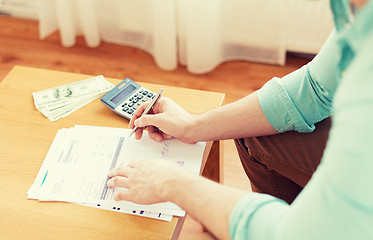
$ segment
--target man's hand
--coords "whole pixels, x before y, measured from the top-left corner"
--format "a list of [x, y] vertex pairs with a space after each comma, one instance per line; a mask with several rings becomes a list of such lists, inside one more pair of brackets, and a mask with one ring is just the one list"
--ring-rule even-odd
[[140, 204], [150, 204], [169, 201], [174, 203], [186, 211], [205, 226], [220, 239], [229, 239], [229, 220], [232, 210], [238, 201], [240, 199], [248, 193], [246, 192], [225, 186], [219, 184], [193, 174], [180, 166], [161, 160], [139, 160], [130, 162], [126, 167], [113, 168], [109, 174], [111, 178], [107, 183], [108, 187], [122, 187], [127, 189], [119, 191], [114, 197], [115, 201], [125, 200]]
[[143, 129], [147, 126], [148, 128], [149, 136], [153, 139], [157, 141], [161, 141], [169, 139], [173, 137], [179, 138], [181, 140], [188, 143], [194, 143], [190, 135], [190, 129], [193, 123], [193, 115], [187, 112], [173, 101], [166, 97], [161, 97], [152, 110], [154, 114], [148, 114], [141, 117], [141, 115], [149, 104], [149, 102], [143, 103], [135, 112], [129, 124], [129, 128], [140, 127], [135, 133], [136, 140], [142, 138]]
[[141, 204], [149, 204], [170, 201], [173, 196], [173, 187], [179, 187], [180, 181], [184, 181], [190, 177], [196, 177], [178, 165], [161, 160], [138, 160], [130, 162], [126, 167], [118, 167], [111, 170], [109, 174], [110, 179], [107, 183], [107, 187], [120, 187], [129, 189], [127, 190], [123, 190], [117, 193], [114, 197], [115, 201], [125, 200]]

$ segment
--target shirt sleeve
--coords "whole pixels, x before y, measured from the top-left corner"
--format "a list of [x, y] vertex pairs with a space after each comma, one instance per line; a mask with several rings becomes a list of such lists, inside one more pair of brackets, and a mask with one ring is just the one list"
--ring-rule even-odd
[[262, 109], [268, 120], [277, 131], [282, 132], [293, 130], [300, 132], [310, 132], [314, 130], [314, 124], [329, 116], [332, 111], [332, 102], [338, 82], [340, 78], [337, 74], [338, 53], [337, 40], [335, 31], [333, 31], [317, 56], [308, 64], [282, 78], [274, 78], [267, 82], [258, 92], [258, 98]]
[[280, 200], [267, 195], [254, 193], [242, 198], [236, 205], [231, 214], [230, 223], [230, 232], [232, 239], [281, 240], [336, 239], [340, 240], [361, 239], [373, 239], [373, 193], [372, 189], [373, 179], [373, 158], [372, 143], [373, 129], [372, 125], [373, 119], [373, 70], [372, 66], [373, 34], [367, 42], [370, 46], [362, 47], [344, 75], [334, 99], [333, 123], [326, 148], [321, 163], [305, 188], [290, 206]]

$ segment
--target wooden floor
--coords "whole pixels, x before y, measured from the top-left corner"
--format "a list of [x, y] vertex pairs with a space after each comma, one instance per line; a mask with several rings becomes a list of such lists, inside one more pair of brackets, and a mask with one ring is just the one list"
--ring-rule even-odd
[[[0, 16], [0, 81], [16, 65], [21, 65], [56, 70], [96, 75], [102, 75], [106, 77], [121, 78], [129, 77], [136, 81], [146, 82], [226, 93], [225, 104], [239, 99], [260, 88], [263, 84], [274, 76], [281, 77], [307, 63], [310, 60], [294, 55], [288, 55], [285, 66], [270, 65], [237, 61], [223, 63], [207, 74], [195, 75], [188, 72], [185, 67], [181, 66], [172, 71], [165, 71], [158, 68], [151, 55], [139, 49], [107, 43], [102, 43], [98, 48], [91, 48], [87, 47], [83, 38], [79, 37], [75, 46], [68, 48], [61, 47], [59, 34], [56, 33], [43, 40], [39, 40], [38, 23], [34, 21]], [[224, 141], [223, 174], [222, 179], [224, 184], [245, 189], [249, 189], [249, 183], [243, 172], [232, 140]]]

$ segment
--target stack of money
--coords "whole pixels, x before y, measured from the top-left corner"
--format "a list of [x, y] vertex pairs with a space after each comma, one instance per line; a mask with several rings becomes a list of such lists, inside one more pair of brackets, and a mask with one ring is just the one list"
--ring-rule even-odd
[[107, 92], [112, 89], [114, 85], [107, 81], [105, 79], [102, 75], [95, 77], [61, 86], [56, 87], [36, 92], [33, 93], [34, 104], [39, 111], [46, 117], [51, 121], [55, 121], [60, 118], [64, 117], [68, 115], [92, 101], [101, 96], [102, 94]]

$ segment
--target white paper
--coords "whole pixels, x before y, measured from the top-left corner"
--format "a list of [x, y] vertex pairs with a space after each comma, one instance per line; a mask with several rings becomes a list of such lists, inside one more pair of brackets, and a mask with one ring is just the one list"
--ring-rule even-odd
[[113, 189], [106, 187], [109, 171], [116, 166], [126, 166], [131, 160], [140, 158], [157, 160], [161, 159], [178, 164], [197, 175], [200, 171], [205, 143], [189, 144], [184, 143], [177, 139], [167, 140], [161, 143], [150, 139], [146, 131], [140, 141], [128, 137], [131, 130], [127, 129], [85, 126], [77, 126], [73, 128], [59, 130], [44, 161], [36, 178], [28, 193], [28, 198], [43, 201], [63, 201], [77, 203], [109, 210], [144, 216], [170, 221], [173, 215], [178, 216], [184, 216], [186, 212], [171, 202], [148, 205], [140, 205], [125, 201], [114, 202], [113, 198], [114, 192], [121, 190], [117, 188]]

